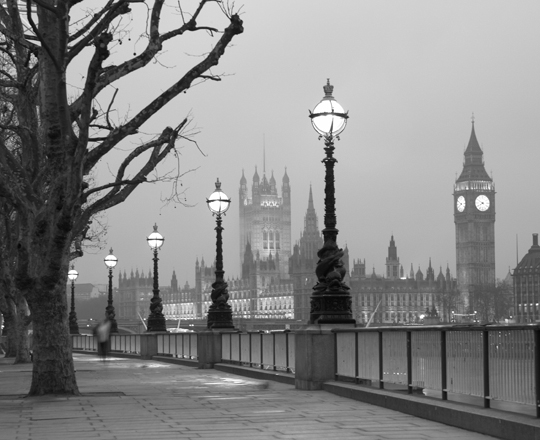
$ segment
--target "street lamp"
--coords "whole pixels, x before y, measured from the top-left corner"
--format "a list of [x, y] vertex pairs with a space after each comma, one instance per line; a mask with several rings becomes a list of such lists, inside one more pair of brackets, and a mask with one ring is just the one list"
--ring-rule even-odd
[[327, 83], [323, 88], [325, 95], [321, 101], [309, 115], [314, 129], [320, 134], [319, 139], [324, 139], [326, 157], [322, 161], [326, 168], [325, 181], [325, 209], [324, 222], [325, 226], [323, 230], [324, 244], [317, 254], [319, 258], [315, 271], [318, 281], [313, 290], [311, 299], [310, 324], [356, 324], [351, 307], [352, 301], [348, 286], [343, 281], [346, 271], [341, 259], [345, 253], [339, 248], [336, 241], [338, 232], [336, 228], [334, 175], [334, 166], [337, 161], [333, 156], [334, 148], [334, 141], [345, 128], [348, 118], [348, 114], [332, 95], [334, 89], [328, 78]]
[[162, 300], [159, 296], [158, 267], [158, 249], [164, 244], [164, 238], [157, 230], [157, 223], [153, 226], [154, 230], [148, 237], [147, 240], [148, 244], [153, 251], [154, 272], [153, 277], [153, 297], [151, 298], [150, 313], [147, 323], [147, 332], [167, 332], [165, 318], [162, 312], [163, 309]]
[[69, 314], [69, 324], [70, 334], [80, 334], [78, 325], [77, 320], [77, 316], [75, 310], [75, 281], [78, 276], [78, 272], [74, 269], [74, 265], [72, 265], [71, 269], [68, 273], [68, 278], [71, 282], [71, 310]]
[[112, 277], [113, 279], [112, 270], [116, 265], [118, 261], [117, 257], [113, 256], [113, 250], [111, 247], [109, 255], [105, 257], [104, 262], [108, 268], [109, 273], [108, 304], [106, 308], [106, 315], [107, 319], [111, 322], [111, 333], [118, 333], [118, 329], [117, 324], [115, 317], [115, 312], [113, 304], [113, 294]]
[[227, 303], [229, 297], [227, 286], [223, 279], [224, 272], [223, 267], [222, 242], [222, 217], [229, 208], [231, 201], [226, 194], [221, 191], [221, 184], [218, 178], [215, 186], [215, 190], [206, 201], [210, 210], [216, 217], [216, 229], [217, 236], [216, 245], [217, 249], [216, 262], [216, 280], [212, 285], [211, 299], [212, 301], [208, 311], [207, 328], [211, 329], [224, 328], [234, 328], [232, 320], [232, 310], [230, 304]]

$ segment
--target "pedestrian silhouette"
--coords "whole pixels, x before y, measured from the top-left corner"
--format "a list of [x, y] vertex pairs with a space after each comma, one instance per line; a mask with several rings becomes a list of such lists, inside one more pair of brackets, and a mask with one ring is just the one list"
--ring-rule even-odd
[[109, 349], [109, 338], [111, 327], [111, 321], [106, 317], [103, 321], [98, 324], [95, 330], [95, 335], [97, 339], [98, 343], [98, 354], [103, 362], [107, 357]]

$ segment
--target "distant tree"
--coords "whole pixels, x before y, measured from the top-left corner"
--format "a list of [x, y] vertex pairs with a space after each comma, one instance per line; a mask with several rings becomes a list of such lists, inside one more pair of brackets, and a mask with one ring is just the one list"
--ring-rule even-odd
[[475, 285], [471, 291], [470, 312], [472, 313], [476, 312], [479, 320], [484, 323], [489, 322], [498, 322], [502, 319], [509, 316], [510, 310], [512, 306], [512, 287], [504, 281], [498, 281], [494, 284], [487, 284]]
[[452, 311], [457, 311], [459, 306], [460, 298], [460, 292], [456, 289], [439, 288], [437, 292], [436, 298], [439, 308], [441, 320], [446, 323], [451, 322]]
[[[165, 0], [65, 0], [3, 0], [0, 4], [0, 52], [12, 64], [0, 70], [0, 87], [7, 98], [0, 110], [9, 117], [0, 124], [0, 197], [6, 206], [13, 210], [17, 219], [9, 236], [16, 238], [16, 253], [12, 275], [15, 287], [28, 303], [33, 321], [34, 359], [30, 395], [55, 394], [78, 394], [68, 327], [68, 308], [65, 288], [69, 264], [74, 252], [81, 256], [81, 244], [93, 216], [124, 201], [141, 184], [147, 182], [159, 163], [172, 154], [178, 155], [175, 149], [176, 141], [186, 138], [187, 117], [182, 118], [175, 127], [164, 127], [158, 135], [149, 138], [140, 133], [142, 126], [169, 102], [192, 86], [207, 80], [221, 80], [212, 71], [235, 36], [243, 32], [242, 19], [221, 1], [200, 0], [192, 11], [183, 10], [177, 1], [170, 4], [177, 8], [177, 22], [172, 29], [164, 30], [161, 24]], [[126, 115], [124, 120], [116, 123], [112, 113], [118, 88], [110, 94], [114, 84], [149, 65], [163, 50], [165, 44], [189, 34], [201, 32], [210, 36], [218, 36], [207, 52], [177, 74], [177, 79], [134, 114]], [[121, 59], [125, 52], [111, 53], [111, 48], [121, 44], [127, 20], [133, 27], [137, 16], [130, 10], [134, 4], [148, 13], [142, 19], [147, 28], [140, 39], [147, 43], [140, 53]], [[92, 173], [99, 161], [105, 160], [113, 150], [126, 152], [111, 181], [91, 186]], [[84, 84], [78, 93], [68, 86], [67, 70], [74, 62], [83, 67]], [[219, 7], [224, 21], [221, 29], [200, 24], [207, 15], [202, 13], [213, 5]], [[130, 152], [128, 140], [137, 145]]]

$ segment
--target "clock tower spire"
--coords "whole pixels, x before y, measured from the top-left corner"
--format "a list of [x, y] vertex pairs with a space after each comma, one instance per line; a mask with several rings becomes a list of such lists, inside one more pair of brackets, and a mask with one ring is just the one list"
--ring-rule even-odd
[[495, 214], [495, 186], [492, 179], [485, 170], [483, 158], [483, 152], [478, 142], [473, 117], [471, 134], [468, 145], [464, 153], [464, 162], [463, 169], [454, 186], [454, 220], [456, 231], [456, 259], [458, 288], [461, 293], [462, 311], [468, 313], [473, 305], [470, 300], [476, 286], [495, 284], [495, 236], [494, 232]]

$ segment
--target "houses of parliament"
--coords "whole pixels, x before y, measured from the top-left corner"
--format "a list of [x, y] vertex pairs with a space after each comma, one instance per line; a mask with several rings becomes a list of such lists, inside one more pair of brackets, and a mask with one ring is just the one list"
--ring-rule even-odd
[[[479, 283], [495, 283], [495, 187], [493, 181], [484, 168], [483, 153], [478, 142], [473, 121], [469, 142], [464, 154], [463, 168], [454, 185], [453, 199], [454, 211], [456, 254], [455, 276], [450, 268], [434, 264], [426, 255], [426, 267], [405, 269], [400, 261], [397, 244], [399, 237], [390, 236], [384, 274], [366, 271], [366, 258], [349, 258], [349, 250], [345, 247], [343, 261], [347, 271], [345, 281], [350, 287], [353, 315], [358, 323], [378, 325], [419, 323], [428, 317], [451, 323], [454, 312], [468, 310], [472, 287]], [[273, 171], [268, 179], [265, 169], [260, 177], [256, 167], [249, 186], [243, 170], [240, 178], [238, 203], [240, 228], [239, 249], [241, 260], [241, 277], [226, 280], [234, 318], [283, 320], [304, 324], [309, 321], [311, 292], [316, 283], [315, 268], [318, 259], [317, 252], [323, 245], [311, 189], [305, 196], [305, 204], [294, 209], [305, 209], [303, 231], [294, 241], [291, 232], [291, 183], [286, 168], [278, 186]], [[166, 318], [176, 320], [205, 319], [210, 303], [211, 284], [215, 281], [215, 263], [197, 259], [194, 263], [196, 285], [179, 287], [175, 272], [169, 286], [159, 287]], [[117, 318], [136, 318], [140, 314], [145, 315], [152, 288], [152, 278], [136, 272], [128, 277], [125, 272], [119, 276], [119, 285], [116, 303]]]

